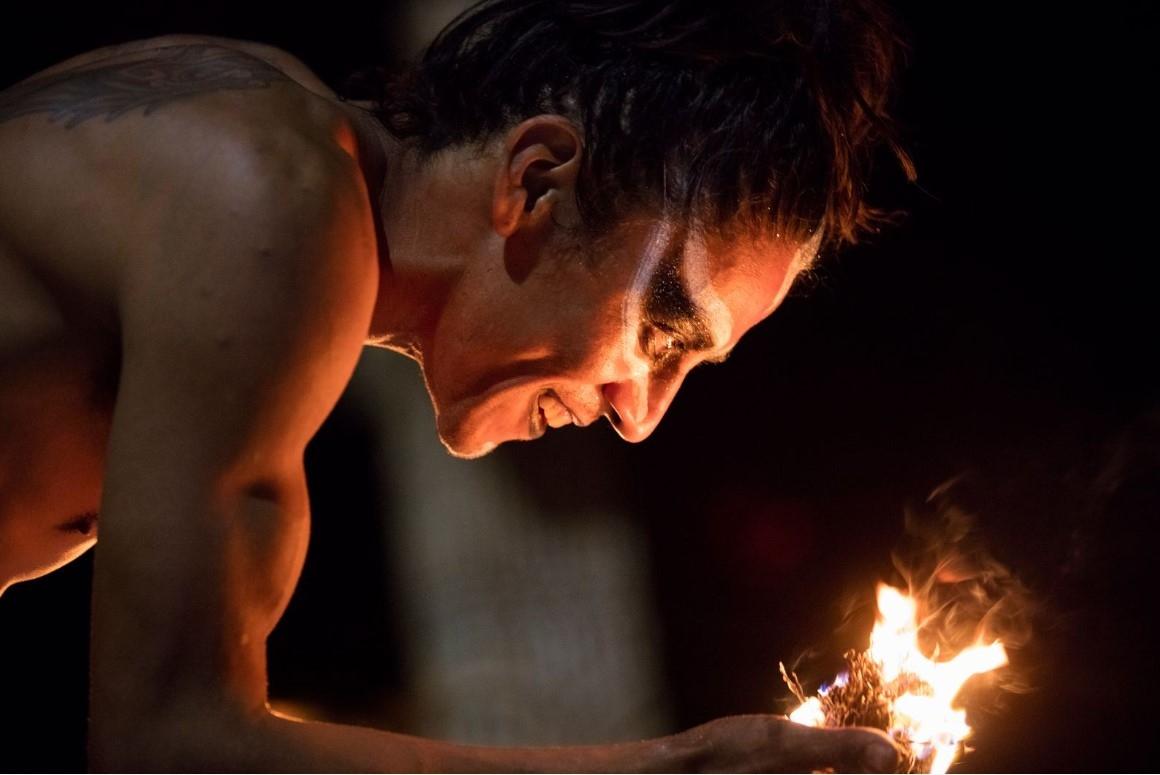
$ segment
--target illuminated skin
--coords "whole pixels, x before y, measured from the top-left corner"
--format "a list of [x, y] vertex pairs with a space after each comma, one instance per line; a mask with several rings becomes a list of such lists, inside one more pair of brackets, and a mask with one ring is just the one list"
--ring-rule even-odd
[[[608, 416], [624, 439], [641, 441], [655, 428], [691, 368], [724, 355], [780, 302], [809, 249], [771, 240], [722, 241], [653, 213], [628, 214], [603, 241], [577, 243], [574, 192], [584, 146], [570, 121], [538, 115], [502, 133], [484, 148], [452, 148], [420, 163], [353, 104], [342, 102], [296, 59], [269, 46], [198, 36], [167, 36], [78, 57], [0, 95], [0, 374], [0, 587], [47, 572], [91, 546], [99, 530], [92, 599], [90, 766], [114, 771], [603, 771], [891, 769], [897, 756], [885, 735], [863, 730], [816, 730], [770, 716], [726, 717], [665, 738], [612, 745], [551, 748], [477, 748], [364, 728], [289, 720], [268, 708], [265, 643], [291, 597], [306, 554], [310, 517], [303, 451], [346, 387], [364, 346], [390, 347], [421, 363], [444, 444], [467, 458], [555, 426]], [[62, 230], [62, 212], [77, 226]]]

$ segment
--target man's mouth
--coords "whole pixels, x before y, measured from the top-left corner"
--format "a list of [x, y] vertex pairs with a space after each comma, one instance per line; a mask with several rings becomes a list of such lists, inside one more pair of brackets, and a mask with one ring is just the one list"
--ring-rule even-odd
[[553, 390], [547, 390], [539, 394], [535, 402], [531, 419], [533, 439], [543, 435], [549, 427], [558, 428], [574, 424], [579, 424], [575, 416]]

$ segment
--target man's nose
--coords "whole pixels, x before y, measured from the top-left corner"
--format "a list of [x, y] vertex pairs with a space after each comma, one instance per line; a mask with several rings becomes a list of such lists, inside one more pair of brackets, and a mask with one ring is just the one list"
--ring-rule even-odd
[[666, 379], [651, 375], [607, 383], [601, 389], [611, 409], [609, 419], [615, 431], [625, 440], [633, 443], [642, 441], [654, 431], [670, 405], [682, 382], [686, 373], [683, 369], [679, 375]]

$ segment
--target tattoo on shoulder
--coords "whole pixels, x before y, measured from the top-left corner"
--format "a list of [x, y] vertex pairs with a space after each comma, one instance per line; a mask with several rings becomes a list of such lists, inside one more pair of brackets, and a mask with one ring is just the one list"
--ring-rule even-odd
[[62, 121], [65, 128], [70, 129], [91, 118], [103, 116], [110, 122], [138, 108], [143, 108], [143, 115], [149, 115], [161, 105], [184, 97], [222, 90], [258, 89], [267, 87], [273, 82], [290, 80], [284, 73], [257, 57], [227, 48], [202, 43], [167, 47], [153, 51], [148, 59], [131, 61], [53, 74], [21, 83], [0, 92], [0, 123], [23, 116], [40, 113], [48, 114], [50, 121]]

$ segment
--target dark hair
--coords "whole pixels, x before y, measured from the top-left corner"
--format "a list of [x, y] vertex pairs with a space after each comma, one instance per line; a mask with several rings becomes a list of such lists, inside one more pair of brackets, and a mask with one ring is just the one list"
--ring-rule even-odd
[[788, 239], [804, 239], [821, 230], [826, 241], [856, 242], [860, 231], [873, 231], [889, 215], [863, 202], [875, 149], [885, 144], [911, 181], [916, 176], [887, 108], [904, 46], [889, 15], [872, 0], [483, 0], [456, 18], [429, 46], [420, 62], [382, 84], [374, 112], [391, 133], [425, 153], [486, 140], [526, 118], [545, 112], [570, 118], [582, 132], [586, 149], [576, 193], [584, 224], [599, 233], [635, 207], [654, 207], [710, 230], [742, 225], [776, 232]]

